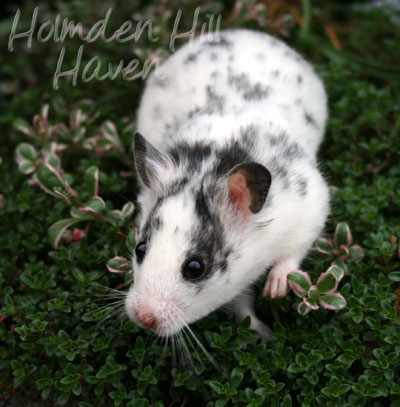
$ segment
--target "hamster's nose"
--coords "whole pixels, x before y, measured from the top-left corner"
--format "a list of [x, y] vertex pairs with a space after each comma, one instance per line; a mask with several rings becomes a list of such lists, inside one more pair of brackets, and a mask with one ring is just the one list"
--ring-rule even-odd
[[137, 318], [142, 325], [146, 328], [148, 329], [155, 330], [157, 327], [158, 322], [155, 316], [149, 309], [145, 308], [140, 308], [137, 312], [136, 314]]

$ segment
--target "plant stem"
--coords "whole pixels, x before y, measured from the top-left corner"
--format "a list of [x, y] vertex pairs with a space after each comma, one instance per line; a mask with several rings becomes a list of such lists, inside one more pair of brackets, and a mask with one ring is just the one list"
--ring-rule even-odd
[[304, 39], [308, 36], [310, 31], [311, 15], [311, 0], [302, 0], [303, 16], [303, 24], [300, 31], [300, 36], [303, 40]]

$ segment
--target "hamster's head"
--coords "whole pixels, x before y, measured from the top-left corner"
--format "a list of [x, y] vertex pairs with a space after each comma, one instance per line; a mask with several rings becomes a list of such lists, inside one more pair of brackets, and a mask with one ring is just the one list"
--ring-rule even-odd
[[173, 335], [187, 325], [205, 316], [231, 300], [240, 293], [239, 282], [233, 272], [233, 263], [237, 260], [247, 221], [263, 207], [271, 181], [270, 172], [260, 164], [249, 162], [236, 165], [225, 174], [214, 173], [211, 165], [199, 165], [195, 174], [189, 172], [184, 163], [156, 149], [140, 135], [136, 133], [134, 145], [136, 169], [144, 188], [140, 199], [142, 207], [140, 230], [133, 259], [134, 281], [128, 292], [125, 304], [126, 313], [136, 323], [162, 336]]

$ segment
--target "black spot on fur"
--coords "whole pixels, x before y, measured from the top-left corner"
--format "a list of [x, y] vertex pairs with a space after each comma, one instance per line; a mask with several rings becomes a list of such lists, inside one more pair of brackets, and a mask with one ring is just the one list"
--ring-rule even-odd
[[188, 63], [196, 62], [198, 57], [198, 55], [194, 53], [189, 53], [185, 59], [184, 60], [184, 64], [190, 64]]
[[275, 168], [274, 166], [273, 172], [274, 176], [282, 178], [287, 178], [288, 174], [287, 170], [282, 166], [276, 166]]
[[257, 101], [265, 98], [269, 95], [270, 89], [270, 87], [263, 86], [257, 82], [250, 90], [243, 93], [243, 98], [246, 100], [253, 100]]
[[318, 126], [314, 118], [309, 112], [305, 111], [304, 114], [304, 116], [306, 123], [315, 127], [319, 127]]
[[276, 70], [274, 70], [272, 71], [272, 75], [276, 77], [279, 76], [280, 72], [277, 68]]
[[176, 181], [168, 187], [164, 196], [164, 199], [172, 197], [177, 195], [181, 193], [189, 182], [188, 177], [187, 179], [186, 177]]
[[216, 52], [211, 52], [210, 54], [210, 58], [212, 61], [216, 61], [218, 60], [218, 56]]
[[158, 198], [155, 204], [151, 210], [141, 231], [141, 239], [148, 241], [150, 241], [153, 234], [159, 230], [162, 225], [162, 221], [158, 214], [159, 209], [163, 204], [166, 200], [177, 195], [181, 193], [189, 182], [187, 177], [177, 180], [168, 187], [163, 195]]
[[155, 233], [161, 228], [162, 224], [160, 217], [155, 214], [157, 210], [157, 207], [154, 207], [148, 217], [141, 232], [141, 239], [145, 240], [145, 241], [149, 242], [154, 233]]
[[173, 115], [169, 118], [169, 121], [165, 126], [166, 131], [168, 135], [175, 135], [179, 129], [182, 123], [182, 119], [181, 121], [177, 116]]
[[288, 140], [288, 136], [286, 134], [282, 133], [280, 134], [271, 136], [269, 139], [269, 141], [272, 147], [273, 146], [283, 145], [287, 144]]
[[307, 194], [308, 180], [303, 177], [299, 177], [296, 181], [295, 183], [296, 189], [300, 196], [305, 197]]
[[[190, 243], [190, 249], [186, 255], [186, 259], [195, 256], [200, 256], [205, 260], [206, 268], [206, 272], [200, 279], [192, 283], [196, 283], [203, 281], [208, 278], [217, 271], [224, 272], [227, 267], [227, 252], [228, 256], [231, 250], [225, 246], [224, 230], [219, 216], [210, 209], [210, 205], [202, 188], [197, 191], [193, 191], [195, 195], [195, 213], [198, 224]], [[197, 288], [201, 289], [203, 285], [199, 284]]]
[[222, 149], [217, 151], [216, 154], [219, 159], [219, 161], [213, 171], [216, 176], [222, 176], [226, 175], [238, 164], [246, 162], [251, 161], [248, 151], [242, 147], [238, 141], [233, 141], [230, 145]]
[[271, 88], [268, 86], [264, 86], [260, 83], [252, 84], [249, 79], [247, 74], [243, 73], [237, 75], [232, 73], [229, 69], [228, 80], [228, 84], [233, 85], [236, 90], [240, 93], [245, 100], [260, 100], [268, 96]]
[[225, 102], [225, 97], [217, 94], [215, 92], [209, 84], [206, 88], [207, 100], [207, 105], [206, 109], [208, 113], [213, 113], [217, 112], [220, 113], [224, 110], [223, 109]]
[[297, 76], [297, 83], [300, 84], [303, 82], [303, 78], [300, 74], [298, 75]]
[[198, 171], [201, 166], [204, 162], [212, 153], [212, 149], [210, 145], [202, 142], [197, 142], [191, 145], [186, 142], [179, 142], [174, 145], [168, 152], [177, 165], [184, 164], [191, 173]]
[[291, 160], [300, 158], [304, 156], [305, 155], [303, 150], [297, 143], [293, 142], [283, 149], [282, 154], [286, 159], [290, 159]]
[[254, 142], [258, 136], [260, 132], [260, 129], [255, 124], [251, 124], [247, 126], [240, 129], [240, 137], [246, 147], [246, 148], [250, 150], [254, 144]]

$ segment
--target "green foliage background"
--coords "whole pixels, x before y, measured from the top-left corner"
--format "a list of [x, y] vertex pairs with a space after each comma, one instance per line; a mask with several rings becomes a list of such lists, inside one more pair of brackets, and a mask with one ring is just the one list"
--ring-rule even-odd
[[[16, 49], [11, 54], [6, 48], [15, 9], [0, 24], [1, 61], [0, 68], [1, 184], [1, 193], [8, 203], [0, 212], [0, 365], [0, 383], [5, 393], [14, 390], [23, 397], [19, 405], [28, 405], [27, 397], [41, 399], [44, 406], [225, 406], [400, 406], [400, 329], [398, 313], [394, 305], [400, 282], [399, 246], [396, 238], [400, 236], [400, 126], [399, 13], [391, 15], [380, 9], [355, 8], [351, 2], [304, 2], [294, 3], [303, 17], [303, 25], [288, 24], [286, 41], [309, 59], [325, 82], [330, 101], [330, 119], [320, 155], [321, 167], [332, 188], [332, 214], [326, 229], [329, 236], [339, 220], [349, 223], [356, 242], [366, 250], [362, 263], [349, 265], [340, 287], [349, 307], [336, 313], [321, 309], [302, 318], [291, 307], [297, 301], [292, 292], [284, 299], [268, 301], [259, 296], [257, 303], [258, 314], [274, 329], [274, 342], [263, 344], [248, 330], [246, 322], [238, 327], [230, 314], [216, 313], [194, 325], [195, 332], [220, 369], [216, 369], [196, 344], [187, 344], [196, 368], [188, 370], [183, 357], [174, 364], [171, 350], [151, 334], [137, 328], [125, 318], [115, 318], [112, 310], [101, 308], [113, 301], [104, 296], [104, 287], [116, 287], [129, 277], [108, 273], [104, 265], [111, 256], [128, 254], [124, 241], [116, 236], [117, 228], [106, 224], [93, 223], [88, 236], [75, 246], [62, 246], [59, 251], [52, 250], [47, 237], [48, 226], [69, 214], [66, 204], [28, 184], [27, 177], [19, 173], [14, 158], [14, 147], [28, 138], [12, 126], [17, 118], [32, 119], [44, 103], [50, 103], [50, 118], [55, 122], [66, 122], [71, 111], [82, 98], [91, 98], [100, 114], [97, 121], [112, 120], [117, 126], [128, 152], [132, 133], [125, 129], [133, 120], [143, 84], [141, 80], [127, 82], [119, 78], [113, 81], [94, 81], [74, 87], [63, 79], [58, 90], [52, 89], [52, 80], [61, 44], [34, 42], [32, 49], [27, 50], [23, 41], [16, 41]], [[40, 2], [40, 19], [54, 18], [57, 13], [89, 25], [103, 17], [108, 7], [114, 8], [110, 25], [115, 30], [128, 18], [152, 19], [155, 27], [159, 27], [159, 41], [152, 42], [143, 37], [137, 44], [112, 44], [99, 41], [85, 46], [84, 61], [98, 54], [104, 63], [130, 60], [135, 52], [142, 61], [153, 51], [167, 56], [169, 36], [177, 9], [182, 8], [181, 30], [191, 28], [196, 2], [106, 2], [73, 0], [69, 2]], [[84, 170], [93, 164], [99, 167], [101, 194], [109, 208], [120, 208], [126, 201], [135, 199], [137, 189], [134, 179], [121, 177], [119, 173], [130, 169], [115, 157], [92, 154], [70, 153], [63, 156], [63, 165], [73, 180], [73, 187], [82, 192]], [[200, 20], [206, 21], [206, 13], [222, 14], [225, 27], [248, 27], [269, 31], [273, 26], [268, 1], [261, 27], [246, 11], [257, 2], [246, 0], [241, 12], [232, 20], [233, 1], [218, 1], [201, 3]], [[330, 265], [326, 260], [310, 256], [304, 267], [314, 279]], [[334, 22], [344, 50], [336, 50], [329, 41], [324, 26]], [[66, 65], [73, 66], [80, 41], [76, 39], [66, 41]], [[28, 28], [35, 3], [27, 0], [21, 7], [21, 22]], [[250, 337], [259, 341], [254, 345], [242, 346]]]

